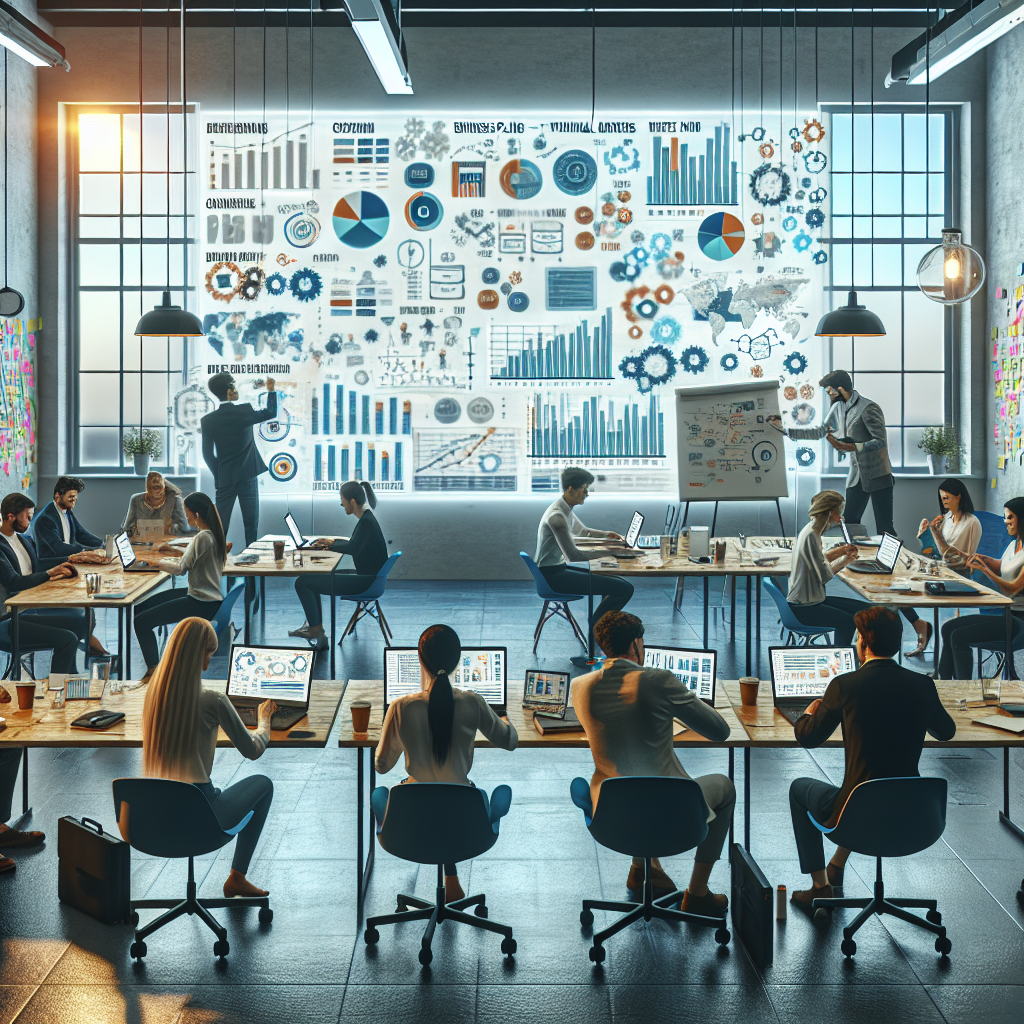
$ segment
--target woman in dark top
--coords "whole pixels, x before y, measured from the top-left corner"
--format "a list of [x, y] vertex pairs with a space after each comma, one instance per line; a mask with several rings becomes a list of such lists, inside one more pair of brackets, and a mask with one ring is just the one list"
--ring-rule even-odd
[[[322, 538], [314, 542], [313, 547], [350, 555], [355, 565], [354, 571], [339, 571], [334, 578], [334, 593], [338, 595], [355, 595], [364, 592], [374, 580], [387, 559], [386, 543], [377, 520], [370, 510], [376, 507], [376, 499], [370, 483], [352, 480], [340, 485], [340, 503], [346, 514], [356, 516], [357, 522], [351, 537], [338, 539]], [[321, 595], [331, 595], [331, 575], [303, 576], [296, 578], [295, 589], [306, 616], [306, 624], [297, 629], [289, 631], [289, 635], [307, 639], [316, 650], [327, 649], [328, 642], [322, 623]]]

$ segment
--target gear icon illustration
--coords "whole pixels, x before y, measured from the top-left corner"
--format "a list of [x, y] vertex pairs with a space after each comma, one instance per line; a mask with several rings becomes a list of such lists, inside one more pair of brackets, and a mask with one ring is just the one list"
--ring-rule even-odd
[[624, 378], [633, 380], [642, 394], [649, 393], [655, 386], [665, 383], [674, 377], [678, 366], [677, 360], [671, 351], [663, 345], [656, 344], [644, 349], [639, 355], [626, 357], [619, 363], [619, 369]]
[[751, 223], [755, 226], [761, 226], [764, 222], [764, 218], [763, 214], [759, 213], [755, 213], [750, 217]]
[[794, 140], [800, 137], [801, 131], [798, 127], [794, 126], [789, 129], [788, 134], [789, 138]]
[[795, 217], [791, 216], [787, 216], [782, 223], [783, 230], [790, 232], [794, 231], [797, 226], [797, 221]]
[[520, 284], [522, 281], [522, 274], [518, 271], [512, 271], [509, 275], [509, 280], [511, 284], [516, 285]]
[[710, 361], [708, 356], [705, 350], [698, 346], [691, 346], [683, 350], [681, 357], [684, 371], [696, 374], [703, 372], [706, 368]]
[[720, 365], [722, 369], [728, 372], [732, 372], [739, 368], [739, 360], [735, 353], [725, 353], [720, 360]]
[[812, 238], [804, 232], [801, 231], [798, 235], [795, 236], [792, 243], [794, 248], [797, 252], [804, 252], [812, 245]]
[[304, 267], [293, 274], [289, 283], [289, 288], [293, 296], [301, 302], [309, 302], [318, 297], [322, 289], [322, 278], [316, 271]]
[[750, 175], [749, 186], [750, 193], [756, 202], [765, 207], [783, 205], [790, 195], [792, 188], [790, 176], [779, 167], [765, 163], [758, 168]]
[[813, 204], [823, 204], [828, 194], [827, 190], [821, 187], [817, 187], [808, 194], [808, 200]]
[[274, 273], [266, 278], [264, 285], [268, 294], [272, 296], [281, 296], [285, 291], [287, 286], [284, 276], [278, 273]]
[[808, 174], [820, 174], [826, 169], [828, 162], [825, 153], [819, 150], [812, 150], [804, 155], [804, 162], [805, 168]]
[[798, 376], [804, 373], [808, 364], [807, 358], [801, 352], [795, 351], [787, 355], [783, 362], [784, 367], [789, 374], [793, 376]]
[[647, 266], [650, 258], [650, 253], [644, 246], [636, 246], [626, 254], [624, 258], [627, 265], [634, 266], [641, 270]]
[[620, 362], [619, 367], [620, 373], [627, 379], [637, 380], [641, 372], [641, 365], [640, 356], [625, 356]]
[[828, 255], [823, 249], [815, 252], [812, 257], [813, 263], [817, 265], [825, 265], [828, 261]]
[[646, 237], [643, 231], [635, 230], [630, 234], [630, 241], [635, 245], [640, 245], [645, 241]]
[[794, 153], [798, 153], [802, 152], [803, 148], [803, 143], [798, 140], [791, 143], [791, 149]]
[[650, 249], [656, 260], [668, 255], [671, 250], [672, 244], [672, 239], [667, 233], [661, 232], [657, 232], [651, 236], [650, 243]]
[[810, 120], [806, 119], [804, 121], [805, 126], [801, 133], [807, 143], [813, 144], [819, 143], [825, 136], [825, 130], [822, 124], [815, 118]]
[[752, 377], [759, 379], [763, 377], [764, 372], [763, 368], [758, 364], [756, 364], [751, 367], [750, 372]]
[[663, 317], [654, 322], [650, 329], [650, 336], [655, 341], [667, 345], [672, 345], [679, 341], [682, 334], [682, 327], [677, 320], [671, 317]]
[[763, 159], [770, 160], [774, 154], [775, 148], [771, 142], [764, 142], [759, 147], [759, 153]]
[[805, 468], [811, 466], [815, 462], [816, 456], [815, 452], [811, 449], [807, 447], [799, 447], [795, 454], [798, 465]]
[[807, 225], [813, 228], [818, 228], [824, 225], [825, 221], [825, 216], [823, 210], [816, 208], [812, 208], [806, 213], [805, 218]]
[[243, 274], [236, 264], [229, 262], [217, 262], [206, 273], [206, 288], [214, 300], [228, 302], [239, 293], [243, 282]]
[[766, 136], [766, 128], [759, 126], [752, 129], [750, 136], [751, 139], [756, 142], [760, 142], [764, 140]]
[[239, 293], [242, 298], [248, 301], [254, 301], [259, 295], [264, 285], [265, 276], [263, 271], [257, 266], [251, 266], [243, 272], [241, 285], [239, 289]]

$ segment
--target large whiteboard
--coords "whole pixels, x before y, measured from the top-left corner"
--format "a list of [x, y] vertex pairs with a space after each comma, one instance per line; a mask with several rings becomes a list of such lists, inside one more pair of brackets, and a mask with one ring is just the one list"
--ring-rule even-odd
[[679, 491], [681, 501], [768, 500], [789, 496], [783, 446], [783, 435], [767, 423], [768, 416], [779, 416], [779, 380], [770, 380], [680, 388], [675, 390]]

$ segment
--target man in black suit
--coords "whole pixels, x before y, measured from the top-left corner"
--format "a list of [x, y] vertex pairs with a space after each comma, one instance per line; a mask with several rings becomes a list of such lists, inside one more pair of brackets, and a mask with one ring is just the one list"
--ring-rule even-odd
[[225, 371], [210, 377], [208, 388], [221, 403], [218, 409], [202, 418], [201, 422], [203, 458], [214, 475], [216, 490], [216, 503], [226, 535], [228, 531], [236, 497], [241, 510], [246, 546], [252, 544], [258, 537], [259, 507], [257, 477], [268, 470], [256, 446], [252, 429], [254, 425], [274, 419], [278, 413], [274, 379], [267, 378], [268, 402], [265, 410], [257, 410], [249, 403], [235, 404], [238, 396], [233, 376]]
[[834, 897], [834, 889], [842, 889], [844, 870], [850, 851], [838, 846], [826, 871], [822, 834], [808, 818], [808, 811], [820, 824], [834, 826], [853, 788], [870, 779], [919, 776], [918, 765], [926, 732], [939, 741], [948, 741], [955, 735], [956, 725], [942, 705], [932, 678], [907, 670], [893, 661], [902, 641], [902, 624], [897, 614], [889, 608], [874, 605], [854, 615], [860, 670], [833, 678], [823, 697], [812, 702], [794, 725], [796, 739], [805, 749], [823, 745], [841, 725], [845, 750], [845, 772], [841, 788], [820, 779], [802, 778], [793, 781], [790, 788], [791, 815], [802, 871], [812, 874], [812, 888], [792, 893], [792, 902], [809, 910], [813, 899]]
[[[14, 492], [5, 496], [0, 505], [0, 583], [8, 596], [53, 580], [72, 576], [75, 571], [71, 564], [61, 561], [47, 569], [41, 569], [33, 540], [25, 535], [34, 510], [33, 499]], [[76, 652], [80, 637], [84, 636], [86, 626], [84, 614], [79, 610], [45, 610], [22, 613], [19, 622], [19, 640], [26, 647], [52, 648], [51, 672], [72, 673], [76, 671]], [[46, 840], [42, 831], [25, 832], [8, 827], [5, 823], [11, 817], [13, 796], [23, 748], [6, 746], [0, 747], [0, 849], [34, 847]], [[0, 620], [0, 645], [11, 650], [10, 614], [4, 614]], [[0, 873], [14, 870], [15, 862], [0, 853]]]
[[54, 560], [70, 560], [78, 562], [105, 561], [104, 541], [84, 528], [74, 515], [74, 509], [80, 494], [85, 488], [85, 482], [80, 478], [69, 476], [60, 476], [55, 484], [53, 498], [33, 519], [30, 534], [36, 543], [39, 557], [45, 561]]

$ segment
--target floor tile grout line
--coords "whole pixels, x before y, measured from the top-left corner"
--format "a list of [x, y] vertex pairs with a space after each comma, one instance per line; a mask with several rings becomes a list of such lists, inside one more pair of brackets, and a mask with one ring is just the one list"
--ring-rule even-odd
[[970, 866], [963, 858], [949, 843], [944, 836], [939, 839], [953, 854], [956, 859], [960, 862], [991, 897], [997, 905], [1021, 931], [1024, 931], [1024, 926], [1017, 920], [973, 870]]
[[56, 968], [57, 965], [70, 948], [72, 943], [68, 941], [49, 969], [19, 1009], [17, 1013], [11, 1018], [12, 1024], [16, 1024], [16, 1022], [28, 1005], [46, 982], [46, 978], [50, 976]]

